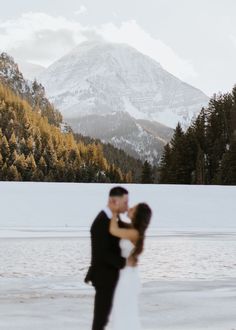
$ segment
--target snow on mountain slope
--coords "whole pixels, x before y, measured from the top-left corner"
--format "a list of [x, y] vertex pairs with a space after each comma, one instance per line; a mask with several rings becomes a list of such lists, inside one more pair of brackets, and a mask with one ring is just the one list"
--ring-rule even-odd
[[36, 78], [38, 77], [38, 75], [42, 73], [45, 69], [45, 67], [35, 64], [18, 59], [16, 59], [18, 65], [20, 70], [23, 74], [25, 78], [32, 81]]
[[68, 122], [73, 129], [75, 131], [88, 136], [101, 139], [105, 143], [111, 143], [116, 147], [122, 149], [132, 156], [143, 160], [147, 160], [152, 163], [158, 162], [164, 145], [169, 141], [172, 135], [172, 130], [160, 124], [158, 125], [158, 129], [154, 126], [152, 133], [148, 128], [149, 121], [145, 121], [140, 120], [140, 122], [132, 117], [127, 112], [120, 112], [104, 115], [90, 115], [78, 118], [69, 118]]
[[40, 81], [43, 83], [51, 99], [62, 112], [65, 118], [73, 118], [90, 114], [107, 114], [112, 112], [125, 111], [135, 118], [140, 119], [154, 120], [174, 128], [179, 120], [185, 126], [189, 124], [192, 117], [199, 113], [201, 107], [207, 104], [208, 98], [203, 92], [183, 82], [163, 69], [160, 64], [129, 46], [124, 44], [114, 44], [106, 42], [96, 41], [82, 43], [68, 54], [54, 63], [39, 76]]
[[[163, 69], [159, 63], [129, 46], [124, 44], [115, 44], [102, 41], [88, 41], [79, 45], [69, 53], [54, 63], [41, 73], [38, 78], [43, 84], [50, 99], [61, 112], [66, 120], [71, 124], [76, 132], [100, 138], [105, 134], [104, 139], [140, 158], [154, 160], [159, 158], [164, 144], [169, 140], [172, 130], [179, 121], [185, 129], [191, 121], [208, 102], [208, 97], [201, 91], [183, 82]], [[168, 133], [164, 138], [160, 136], [158, 122], [167, 127]], [[125, 128], [126, 134], [122, 137], [122, 124]], [[147, 129], [147, 121], [149, 126], [154, 123], [151, 131]], [[131, 131], [127, 132], [127, 127], [132, 127]], [[116, 125], [120, 126], [117, 132]], [[145, 128], [142, 126], [146, 120]], [[139, 124], [138, 120], [144, 121]]]

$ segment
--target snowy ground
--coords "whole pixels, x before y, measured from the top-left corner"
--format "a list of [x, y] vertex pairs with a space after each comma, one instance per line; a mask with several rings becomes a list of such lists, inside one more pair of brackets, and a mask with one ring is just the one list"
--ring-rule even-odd
[[[83, 280], [90, 258], [89, 226], [93, 218], [106, 202], [107, 194], [111, 186], [88, 184], [4, 183], [0, 183], [0, 206], [1, 210], [0, 225], [0, 329], [7, 330], [89, 330], [91, 325], [94, 289], [84, 284]], [[140, 312], [144, 330], [201, 330], [205, 329], [216, 330], [236, 330], [236, 223], [235, 219], [236, 209], [236, 187], [196, 186], [127, 185], [130, 192], [130, 205], [145, 200], [150, 204], [154, 212], [154, 216], [140, 264], [140, 272], [143, 287], [140, 299]]]
[[[141, 320], [145, 330], [162, 330], [166, 329], [177, 330], [196, 330], [200, 329], [221, 330], [231, 330], [236, 329], [236, 285], [235, 280], [219, 281], [198, 281], [157, 281], [144, 285], [140, 301]], [[54, 279], [52, 284], [49, 280], [44, 281], [30, 280], [6, 280], [1, 281], [3, 286], [1, 290], [0, 305], [0, 328], [5, 330], [66, 330], [89, 330], [91, 325], [93, 300], [93, 291], [78, 289], [76, 280], [70, 279], [70, 286], [68, 287], [66, 282], [59, 283]]]
[[[33, 228], [32, 227], [73, 227], [89, 226], [97, 213], [106, 203], [109, 190], [112, 186], [108, 184], [87, 184], [65, 183], [52, 183], [0, 182], [0, 206], [1, 212], [0, 223], [0, 227], [9, 226]], [[162, 185], [137, 185], [123, 185], [130, 191], [130, 205], [143, 201], [148, 202], [153, 210], [152, 227], [161, 228], [168, 228], [171, 230], [187, 228], [210, 228], [210, 230], [216, 229], [236, 227], [235, 215], [236, 213], [236, 187], [212, 186]]]

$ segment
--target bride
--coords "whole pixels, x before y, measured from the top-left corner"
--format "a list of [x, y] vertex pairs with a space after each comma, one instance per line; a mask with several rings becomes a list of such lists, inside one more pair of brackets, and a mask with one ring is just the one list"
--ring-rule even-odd
[[115, 291], [111, 317], [113, 330], [140, 330], [141, 327], [138, 310], [138, 299], [140, 288], [140, 284], [138, 268], [138, 259], [143, 250], [145, 234], [145, 232], [150, 222], [152, 212], [149, 206], [144, 203], [140, 203], [128, 210], [128, 216], [131, 221], [131, 226], [128, 228], [120, 228], [117, 223], [118, 217], [115, 205], [111, 206], [111, 210], [113, 214], [110, 224], [109, 230], [112, 235], [121, 238], [120, 243], [121, 253], [123, 257], [127, 258], [132, 255], [133, 266], [127, 266], [120, 270], [119, 279]]

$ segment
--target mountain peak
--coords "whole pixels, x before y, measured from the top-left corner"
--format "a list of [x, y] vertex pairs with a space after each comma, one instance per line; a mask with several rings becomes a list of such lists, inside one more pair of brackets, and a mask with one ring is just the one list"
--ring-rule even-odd
[[[150, 159], [157, 159], [160, 155], [160, 151], [169, 136], [170, 128], [175, 128], [176, 124], [180, 122], [184, 128], [187, 128], [191, 121], [208, 102], [208, 97], [201, 91], [183, 82], [162, 68], [160, 64], [126, 44], [117, 44], [99, 40], [90, 40], [79, 45], [66, 55], [54, 63], [40, 75], [39, 79], [43, 84], [50, 99], [62, 113], [66, 121], [71, 124], [75, 131], [81, 133], [109, 141], [119, 147], [133, 152], [142, 158]], [[159, 135], [161, 129], [157, 122], [169, 127], [163, 130], [164, 134]]]
[[95, 39], [91, 40], [85, 41], [84, 42], [78, 45], [72, 50], [71, 54], [76, 54], [80, 55], [82, 51], [83, 52], [88, 52], [92, 51], [95, 52], [99, 52], [102, 54], [106, 53], [111, 55], [114, 57], [129, 56], [134, 58], [138, 57], [147, 58], [147, 60], [152, 61], [156, 65], [161, 66], [159, 63], [148, 56], [143, 54], [133, 47], [125, 43], [116, 43], [107, 41], [103, 39]]
[[199, 113], [202, 107], [208, 103], [208, 97], [201, 91], [183, 82], [166, 71], [157, 62], [128, 45], [108, 42], [103, 40], [91, 40], [81, 43], [70, 52], [54, 63], [39, 76], [52, 100], [60, 109], [66, 118], [73, 118], [90, 114], [107, 114], [120, 111], [129, 112], [134, 118], [153, 120], [174, 128], [179, 120], [186, 127], [194, 116]]

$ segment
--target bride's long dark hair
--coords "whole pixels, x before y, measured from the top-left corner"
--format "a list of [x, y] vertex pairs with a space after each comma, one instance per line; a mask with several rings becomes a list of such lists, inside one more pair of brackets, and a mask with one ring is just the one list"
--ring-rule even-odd
[[144, 245], [145, 232], [150, 222], [152, 214], [152, 211], [149, 206], [145, 203], [139, 203], [137, 206], [132, 223], [134, 229], [135, 228], [139, 233], [139, 238], [136, 243], [135, 247], [132, 253], [132, 256], [134, 257], [136, 264], [138, 261], [138, 256], [142, 253]]

